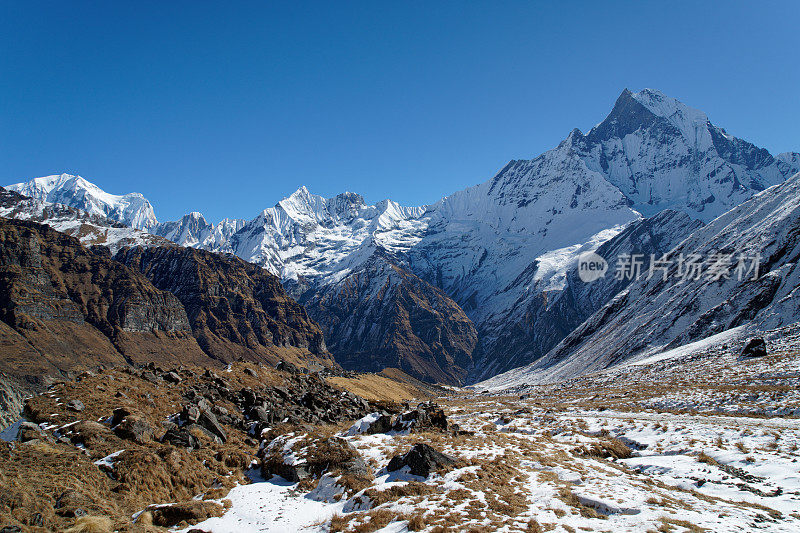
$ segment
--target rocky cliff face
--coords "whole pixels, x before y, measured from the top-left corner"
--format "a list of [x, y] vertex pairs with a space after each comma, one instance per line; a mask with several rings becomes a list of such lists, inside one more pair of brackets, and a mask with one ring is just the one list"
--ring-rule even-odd
[[212, 361], [200, 348], [192, 336], [189, 320], [179, 300], [170, 293], [157, 289], [141, 274], [113, 260], [107, 252], [88, 251], [75, 239], [45, 226], [29, 222], [0, 219], [0, 331], [4, 346], [0, 370], [35, 384], [49, 375], [57, 375], [100, 365], [121, 364], [154, 360], [176, 362], [183, 361], [209, 365]]
[[631, 283], [631, 279], [623, 276], [617, 277], [616, 268], [625, 255], [636, 256], [640, 259], [642, 272], [648, 272], [652, 256], [660, 257], [704, 224], [681, 212], [666, 210], [652, 217], [633, 222], [617, 235], [603, 243], [594, 252], [607, 262], [608, 270], [603, 278], [590, 282], [581, 281], [576, 261], [583, 249], [569, 251], [565, 256], [571, 259], [560, 281], [547, 274], [548, 257], [538, 260], [521, 274], [515, 284], [530, 287], [529, 292], [515, 302], [506, 315], [500, 318], [501, 323], [511, 324], [511, 327], [501, 328], [498, 338], [481, 355], [483, 361], [478, 361], [473, 379], [478, 380], [528, 364], [543, 356], [583, 322]]
[[127, 248], [116, 254], [115, 259], [142, 273], [157, 287], [174, 295], [185, 308], [193, 334], [204, 351], [214, 358], [226, 361], [239, 360], [259, 360], [274, 363], [281, 358], [301, 363], [332, 364], [321, 330], [308, 316], [304, 308], [286, 294], [278, 279], [264, 269], [236, 258], [195, 249], [174, 247]]
[[604, 121], [584, 135], [576, 131], [570, 137], [571, 144], [588, 167], [603, 173], [631, 202], [634, 208], [646, 216], [651, 216], [666, 208], [684, 211], [694, 218], [707, 222], [736, 206], [767, 187], [780, 183], [800, 169], [791, 163], [793, 154], [782, 154], [775, 158], [766, 150], [729, 134], [723, 129], [711, 123], [705, 114], [655, 90], [647, 89], [634, 93], [626, 89], [619, 97], [612, 111]]
[[772, 329], [800, 321], [799, 293], [800, 284], [800, 173], [782, 184], [768, 189], [692, 233], [670, 251], [665, 280], [662, 270], [650, 278], [645, 272], [585, 321], [544, 357], [530, 365], [492, 379], [498, 383], [511, 384], [564, 378], [599, 369], [643, 356], [656, 349], [677, 347], [737, 327], [760, 329]]
[[236, 360], [256, 361], [274, 364], [283, 359], [305, 366], [335, 365], [325, 347], [322, 333], [300, 305], [286, 295], [279, 281], [265, 270], [238, 259], [169, 244], [164, 247], [124, 249], [116, 261], [105, 247], [86, 248], [75, 238], [34, 222], [0, 218], [0, 424], [17, 418], [23, 395], [43, 388], [49, 381], [92, 368], [138, 364], [218, 366]]
[[347, 369], [377, 372], [387, 367], [398, 368], [419, 379], [450, 384], [462, 384], [472, 363], [472, 355], [477, 343], [477, 331], [462, 309], [443, 292], [424, 281], [399, 264], [395, 258], [383, 252], [376, 252], [372, 258], [342, 280], [319, 291], [310, 290], [302, 300], [311, 315], [323, 328], [330, 343], [329, 347], [339, 363]]
[[[639, 92], [623, 91], [606, 119], [586, 133], [574, 129], [557, 147], [529, 160], [512, 161], [488, 181], [455, 193], [430, 206], [404, 207], [388, 199], [369, 206], [359, 194], [347, 192], [328, 199], [310, 193], [304, 187], [247, 222], [233, 218], [212, 226], [195, 212], [176, 222], [141, 225], [180, 244], [230, 254], [264, 267], [290, 286], [319, 292], [319, 300], [339, 291], [340, 281], [365, 270], [377, 251], [402, 258], [403, 270], [443, 292], [464, 311], [479, 333], [480, 353], [473, 353], [474, 377], [483, 377], [528, 361], [544, 353], [581, 321], [584, 302], [602, 302], [605, 296], [568, 302], [569, 296], [560, 296], [578, 254], [594, 249], [636, 221], [670, 209], [705, 223], [800, 170], [800, 155], [792, 153], [773, 155], [711, 123], [705, 114], [655, 90], [646, 89]], [[103, 207], [101, 211], [124, 221], [121, 197], [105, 196], [89, 183], [75, 190], [68, 179], [54, 186], [45, 178], [14, 187], [41, 198], [80, 204], [88, 191]], [[362, 348], [336, 335], [348, 329], [325, 328], [330, 346], [345, 346], [366, 363], [374, 348], [368, 339]], [[402, 306], [384, 306], [382, 311], [402, 314], [372, 318], [377, 323], [403, 322]], [[384, 286], [384, 276], [376, 276], [372, 294]], [[431, 359], [424, 342], [416, 356]]]

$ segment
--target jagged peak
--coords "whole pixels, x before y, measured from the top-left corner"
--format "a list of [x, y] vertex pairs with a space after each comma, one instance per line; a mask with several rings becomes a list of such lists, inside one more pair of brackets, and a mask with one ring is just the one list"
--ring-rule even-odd
[[193, 211], [183, 216], [185, 217], [182, 218], [186, 219], [197, 220], [201, 220], [205, 222], [205, 218], [204, 218], [203, 214], [197, 211]]
[[621, 138], [642, 128], [646, 128], [658, 122], [669, 128], [673, 128], [691, 144], [696, 144], [702, 137], [707, 137], [703, 132], [709, 128], [708, 117], [701, 111], [690, 107], [658, 90], [647, 88], [635, 93], [626, 88], [621, 93], [608, 116], [588, 133], [586, 138], [592, 141], [608, 139], [614, 137]]
[[687, 124], [705, 126], [708, 122], [708, 118], [706, 114], [699, 110], [688, 106], [676, 99], [666, 95], [660, 91], [653, 89], [646, 88], [637, 93], [632, 93], [631, 97], [641, 104], [654, 114], [661, 117], [668, 119], [681, 129]]

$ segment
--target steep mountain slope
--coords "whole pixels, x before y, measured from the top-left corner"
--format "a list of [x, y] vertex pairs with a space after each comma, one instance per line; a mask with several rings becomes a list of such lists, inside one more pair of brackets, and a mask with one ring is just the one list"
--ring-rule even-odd
[[[651, 277], [644, 273], [568, 336], [545, 357], [529, 366], [492, 379], [507, 384], [557, 379], [607, 367], [659, 348], [674, 348], [740, 326], [762, 329], [770, 329], [797, 322], [800, 318], [800, 269], [800, 173], [785, 182], [766, 190], [696, 231], [670, 251], [666, 272], [662, 271]], [[701, 265], [699, 272], [689, 267], [691, 263]]]
[[78, 239], [85, 246], [101, 245], [110, 249], [112, 253], [125, 246], [171, 245], [171, 241], [143, 231], [137, 230], [101, 215], [91, 214], [83, 210], [56, 203], [39, 200], [0, 187], [0, 217], [39, 222]]
[[638, 93], [632, 93], [626, 89], [620, 96], [608, 117], [584, 136], [575, 131], [569, 139], [589, 168], [602, 172], [608, 180], [622, 191], [638, 211], [648, 216], [667, 208], [681, 210], [696, 218], [707, 222], [749, 198], [755, 193], [783, 181], [800, 169], [792, 160], [797, 154], [783, 154], [776, 159], [767, 151], [730, 135], [723, 129], [712, 124], [705, 114], [657, 91], [646, 89]]
[[274, 363], [283, 358], [296, 363], [328, 366], [332, 364], [320, 329], [308, 316], [304, 308], [288, 296], [276, 277], [259, 267], [236, 258], [190, 248], [173, 247], [125, 248], [115, 255], [115, 259], [143, 273], [156, 287], [174, 294], [185, 308], [192, 331], [202, 349], [213, 358], [226, 361], [239, 360], [260, 360]]
[[[77, 239], [43, 224], [0, 217], [0, 419], [17, 416], [21, 396], [40, 389], [50, 381], [95, 367], [150, 363], [168, 366], [188, 364], [214, 367], [239, 360], [275, 363], [283, 359], [305, 367], [336, 366], [326, 348], [321, 330], [308, 316], [305, 309], [287, 295], [278, 279], [263, 269], [239, 259], [178, 246], [153, 235], [148, 247], [125, 248], [117, 254], [134, 268], [112, 258], [107, 246], [84, 247]], [[9, 191], [0, 191], [0, 205], [20, 215], [29, 216], [38, 212], [56, 226], [59, 222], [88, 225], [99, 231], [110, 220], [64, 206], [43, 204]], [[139, 233], [131, 228], [104, 228]]]
[[[404, 207], [388, 200], [369, 206], [360, 195], [346, 192], [328, 200], [302, 188], [248, 222], [230, 218], [214, 226], [197, 213], [191, 213], [178, 222], [147, 223], [148, 230], [185, 246], [233, 254], [277, 274], [294, 296], [310, 302], [323, 298], [329, 289], [337, 292], [340, 281], [364, 270], [379, 250], [395, 258], [392, 264], [442, 291], [460, 307], [477, 328], [480, 341], [473, 356], [473, 378], [484, 377], [538, 357], [585, 317], [578, 307], [564, 305], [558, 294], [566, 288], [567, 273], [579, 254], [594, 249], [638, 219], [671, 209], [706, 222], [800, 170], [800, 153], [773, 155], [714, 126], [706, 115], [652, 89], [635, 93], [623, 91], [608, 117], [585, 134], [575, 129], [559, 146], [531, 160], [512, 161], [491, 180], [449, 196], [430, 206]], [[346, 358], [375, 351], [364, 337], [364, 347], [340, 336], [345, 330], [329, 324], [324, 332], [337, 357]], [[30, 193], [72, 200], [68, 179], [59, 187], [26, 186]], [[608, 294], [588, 293], [588, 310], [603, 305]], [[386, 279], [378, 275], [368, 293], [376, 293]], [[385, 306], [383, 312], [399, 312], [397, 307]], [[384, 322], [401, 317], [386, 316], [376, 322]], [[104, 211], [117, 213], [111, 202]]]
[[37, 178], [25, 183], [19, 183], [7, 186], [7, 189], [38, 200], [65, 205], [82, 210], [90, 214], [103, 216], [137, 229], [148, 230], [156, 225], [157, 221], [151, 204], [140, 193], [131, 193], [119, 196], [107, 193], [79, 176], [63, 174]]
[[144, 276], [111, 259], [108, 254], [89, 251], [75, 239], [40, 224], [0, 218], [0, 335], [3, 347], [0, 370], [36, 384], [46, 377], [102, 365], [155, 361], [171, 364], [186, 362], [209, 364], [214, 363], [201, 349], [191, 334], [191, 328], [184, 308], [172, 294], [155, 288]]
[[337, 354], [337, 361], [347, 369], [364, 370], [378, 372], [385, 368], [399, 368], [417, 378], [449, 384], [462, 384], [472, 363], [472, 354], [477, 343], [477, 331], [462, 309], [441, 291], [422, 280], [406, 269], [387, 253], [379, 251], [343, 279], [315, 291], [306, 291], [306, 300], [301, 300], [311, 315], [327, 333], [327, 338], [334, 343], [329, 346], [332, 353]]
[[[616, 275], [616, 268], [625, 254], [640, 256], [642, 271], [648, 271], [651, 255], [659, 258], [703, 224], [680, 212], [666, 210], [650, 218], [638, 220], [630, 224], [621, 232], [598, 247], [594, 252], [606, 260], [609, 269], [604, 277], [591, 282], [581, 281], [578, 271], [578, 258], [592, 247], [580, 247], [554, 251], [537, 260], [515, 280], [517, 285], [532, 287], [497, 321], [501, 324], [513, 324], [511, 328], [497, 328], [500, 333], [492, 352], [484, 352], [476, 367], [481, 370], [473, 379], [484, 379], [498, 373], [498, 369], [506, 369], [527, 365], [544, 355], [584, 321], [629, 284], [630, 278]], [[568, 267], [558, 273], [561, 279], [553, 279], [551, 271], [553, 260]]]

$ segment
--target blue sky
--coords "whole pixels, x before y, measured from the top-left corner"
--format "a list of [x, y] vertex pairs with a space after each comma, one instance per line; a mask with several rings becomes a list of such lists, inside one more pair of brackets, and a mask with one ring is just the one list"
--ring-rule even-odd
[[150, 199], [160, 220], [174, 219], [191, 210], [201, 210], [214, 223], [224, 216], [251, 217], [301, 186], [328, 197], [348, 189], [362, 194], [371, 203], [388, 197], [410, 206], [430, 203], [447, 194], [490, 178], [510, 159], [531, 158], [556, 145], [575, 126], [585, 131], [604, 118], [622, 89], [656, 88], [706, 112], [714, 123], [775, 153], [800, 149], [800, 48], [796, 39], [800, 2], [252, 2], [2, 2], [0, 11], [0, 184], [61, 172], [78, 173], [111, 193], [141, 192]]

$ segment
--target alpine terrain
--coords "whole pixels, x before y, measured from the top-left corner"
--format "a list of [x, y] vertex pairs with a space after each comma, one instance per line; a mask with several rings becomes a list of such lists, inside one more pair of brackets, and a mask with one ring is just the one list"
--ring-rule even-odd
[[323, 199], [303, 187], [253, 218], [230, 218], [213, 225], [195, 211], [173, 222], [160, 222], [142, 194], [111, 195], [76, 175], [47, 176], [0, 190], [0, 533], [31, 532], [408, 532], [720, 532], [800, 530], [800, 304], [800, 153], [773, 155], [714, 126], [705, 115], [655, 90], [623, 91], [608, 116], [585, 134], [575, 129], [556, 147], [532, 159], [511, 161], [488, 181], [454, 193], [431, 205], [408, 207], [386, 199], [371, 206], [356, 192]]
[[[625, 89], [608, 116], [586, 134], [574, 129], [557, 147], [533, 159], [510, 162], [489, 181], [455, 193], [430, 206], [404, 207], [388, 199], [369, 206], [360, 195], [347, 192], [327, 200], [302, 188], [250, 220], [228, 218], [213, 226], [195, 211], [176, 222], [158, 223], [148, 202], [138, 194], [114, 196], [75, 176], [47, 176], [7, 187], [39, 201], [72, 206], [160, 236], [184, 246], [236, 255], [275, 274], [323, 328], [326, 344], [342, 366], [360, 371], [396, 366], [421, 379], [453, 384], [473, 382], [538, 360], [624, 287], [608, 282], [601, 287], [581, 287], [573, 273], [578, 255], [595, 249], [624, 231], [614, 245], [647, 256], [666, 252], [699, 227], [800, 170], [800, 153], [773, 155], [711, 123], [705, 114], [651, 88], [635, 93]], [[21, 211], [8, 216], [32, 217]]]

